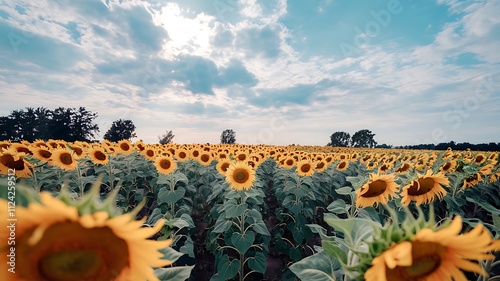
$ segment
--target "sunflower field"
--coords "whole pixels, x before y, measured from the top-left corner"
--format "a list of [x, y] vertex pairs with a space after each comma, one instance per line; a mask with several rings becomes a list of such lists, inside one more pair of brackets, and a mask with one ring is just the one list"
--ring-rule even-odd
[[339, 280], [500, 280], [500, 171], [497, 152], [435, 151], [297, 146], [185, 144], [148, 144], [128, 141], [95, 143], [41, 140], [31, 142], [0, 141], [0, 218], [4, 224], [0, 231], [0, 280], [58, 281], [89, 280], [306, 280], [310, 281]]

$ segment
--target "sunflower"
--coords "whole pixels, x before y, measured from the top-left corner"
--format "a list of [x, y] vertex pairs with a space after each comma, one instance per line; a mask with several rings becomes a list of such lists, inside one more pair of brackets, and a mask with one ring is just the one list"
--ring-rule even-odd
[[404, 162], [399, 168], [395, 170], [396, 174], [404, 174], [413, 166], [410, 163], [406, 162]]
[[483, 179], [481, 175], [481, 173], [474, 173], [474, 174], [463, 179], [462, 189], [468, 188], [473, 186], [479, 183], [479, 181], [482, 181]]
[[218, 162], [216, 166], [217, 171], [224, 176], [227, 171], [230, 165], [231, 165], [231, 161], [230, 161], [227, 159], [220, 159], [222, 160], [218, 160]]
[[88, 154], [88, 155], [93, 163], [95, 164], [106, 165], [109, 163], [109, 158], [104, 149], [103, 148], [96, 147], [89, 149]]
[[249, 157], [249, 155], [245, 152], [239, 152], [233, 157], [238, 161], [244, 161], [248, 159]]
[[457, 165], [456, 160], [451, 160], [447, 162], [443, 163], [439, 169], [441, 172], [446, 173], [450, 173], [454, 171]]
[[19, 143], [12, 143], [10, 147], [10, 148], [14, 149], [18, 152], [21, 152], [26, 154], [27, 155], [31, 155], [33, 154], [29, 146], [25, 144]]
[[134, 149], [132, 145], [129, 140], [122, 140], [117, 143], [116, 148], [117, 152], [123, 154], [130, 154]]
[[147, 147], [143, 147], [145, 148], [141, 150], [141, 154], [147, 159], [150, 160], [154, 160], [157, 155], [157, 153], [154, 147], [148, 146]]
[[170, 157], [165, 156], [161, 156], [156, 158], [154, 165], [159, 173], [164, 175], [172, 173], [177, 167], [177, 165], [175, 161]]
[[356, 202], [356, 207], [368, 207], [373, 205], [373, 204], [377, 205], [380, 203], [386, 203], [393, 197], [397, 197], [396, 193], [398, 190], [398, 186], [395, 180], [395, 176], [392, 174], [386, 174], [382, 175], [378, 174], [370, 174], [370, 179], [360, 188], [356, 192], [357, 197]]
[[288, 157], [285, 159], [284, 160], [283, 164], [285, 168], [291, 168], [295, 166], [296, 164], [296, 160], [292, 157]]
[[313, 163], [309, 160], [302, 160], [297, 163], [296, 173], [300, 176], [312, 176], [314, 173], [314, 168]]
[[432, 170], [428, 170], [425, 175], [417, 174], [417, 179], [411, 181], [408, 185], [404, 186], [401, 193], [402, 197], [401, 201], [404, 205], [408, 205], [412, 201], [416, 202], [417, 206], [423, 203], [429, 203], [433, 201], [436, 195], [441, 201], [446, 194], [446, 190], [442, 188], [450, 186], [449, 180], [441, 173], [433, 174]]
[[175, 157], [177, 161], [183, 162], [189, 159], [189, 155], [187, 151], [187, 150], [180, 148], [182, 149], [177, 149], [176, 152]]
[[18, 152], [12, 148], [0, 152], [0, 174], [10, 174], [8, 170], [14, 169], [16, 177], [22, 178], [26, 178], [31, 177], [32, 173], [30, 169], [34, 166], [24, 158], [25, 154]]
[[374, 168], [378, 166], [378, 162], [374, 161], [373, 161], [369, 163], [368, 164], [366, 167], [367, 170], [371, 170], [376, 169]]
[[200, 153], [197, 159], [200, 164], [204, 166], [209, 166], [211, 163], [213, 159], [212, 154], [210, 152], [206, 152], [204, 151]]
[[388, 163], [384, 163], [379, 167], [378, 171], [381, 175], [381, 173], [387, 173], [391, 168], [392, 170], [392, 164]]
[[487, 229], [481, 224], [477, 224], [475, 228], [466, 234], [460, 235], [463, 220], [457, 215], [449, 226], [436, 231], [429, 228], [424, 228], [417, 232], [411, 239], [398, 242], [372, 260], [372, 265], [364, 274], [364, 279], [368, 281], [383, 280], [392, 281], [409, 280], [407, 281], [420, 280], [436, 281], [447, 280], [468, 280], [461, 270], [474, 272], [479, 274], [486, 275], [479, 264], [471, 260], [492, 260], [495, 256], [487, 252], [500, 249], [500, 244], [498, 240], [493, 240]]
[[342, 161], [338, 164], [336, 168], [337, 168], [338, 171], [343, 171], [347, 170], [347, 169], [349, 166], [349, 161], [344, 160]]
[[230, 184], [230, 188], [234, 190], [247, 190], [251, 188], [256, 178], [255, 171], [251, 166], [244, 162], [239, 162], [231, 164], [227, 170], [226, 175], [226, 181]]
[[32, 147], [31, 149], [33, 153], [33, 157], [41, 161], [42, 161], [46, 162], [50, 160], [52, 153], [47, 147]]
[[319, 173], [325, 171], [328, 167], [328, 162], [327, 164], [326, 160], [321, 160], [316, 162], [315, 171]]
[[67, 171], [76, 169], [78, 164], [77, 163], [75, 159], [72, 151], [65, 149], [59, 148], [53, 150], [52, 153], [49, 163], [53, 166], [59, 167], [59, 168]]
[[487, 160], [487, 157], [485, 155], [481, 154], [478, 154], [473, 158], [472, 163], [480, 165], [481, 164]]
[[79, 145], [78, 145], [73, 144], [69, 145], [70, 149], [74, 152], [73, 155], [74, 158], [76, 159], [80, 159], [85, 157], [86, 156], [86, 152], [83, 148], [83, 147]]
[[[157, 280], [152, 267], [160, 267], [172, 264], [170, 260], [162, 260], [163, 254], [158, 251], [172, 245], [172, 240], [161, 241], [147, 240], [147, 238], [158, 232], [164, 224], [164, 220], [159, 220], [153, 228], [142, 228], [145, 219], [136, 222], [130, 214], [125, 214], [111, 218], [107, 212], [99, 211], [92, 213], [80, 213], [77, 207], [68, 205], [61, 200], [53, 197], [48, 192], [41, 192], [40, 197], [40, 202], [32, 202], [26, 207], [16, 206], [16, 266], [23, 269], [13, 274], [7, 271], [9, 259], [8, 255], [10, 248], [6, 239], [0, 240], [0, 279], [13, 281], [72, 280]], [[0, 198], [0, 216], [6, 222], [8, 214], [6, 211], [8, 202]], [[2, 236], [7, 235], [7, 228], [3, 226], [1, 231]]]
[[500, 172], [495, 172], [497, 173], [491, 174], [489, 181], [491, 183], [495, 182], [500, 181]]

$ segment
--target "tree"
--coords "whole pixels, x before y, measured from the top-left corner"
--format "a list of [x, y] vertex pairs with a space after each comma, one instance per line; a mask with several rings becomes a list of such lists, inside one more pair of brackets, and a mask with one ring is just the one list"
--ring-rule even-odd
[[223, 131], [220, 138], [221, 140], [221, 144], [234, 144], [236, 141], [236, 133], [231, 129], [227, 129]]
[[159, 143], [163, 145], [164, 144], [171, 143], [174, 137], [172, 130], [168, 131], [165, 132], [167, 133], [163, 135], [158, 137], [159, 139]]
[[353, 134], [352, 138], [351, 139], [351, 143], [353, 147], [368, 147], [372, 148], [376, 146], [378, 144], [377, 143], [374, 139], [375, 134], [373, 134], [370, 130], [364, 129], [360, 130]]
[[351, 138], [349, 133], [345, 132], [341, 132], [340, 131], [333, 133], [330, 137], [330, 141], [328, 144], [329, 146], [338, 147], [348, 147], [350, 143]]
[[105, 133], [104, 138], [105, 139], [113, 142], [117, 142], [121, 140], [128, 139], [136, 137], [135, 131], [136, 127], [131, 120], [124, 120], [120, 119], [113, 122], [111, 128]]
[[84, 107], [77, 108], [66, 108], [60, 107], [52, 111], [43, 107], [35, 108], [27, 107], [26, 109], [16, 110], [12, 111], [8, 116], [2, 118], [0, 125], [0, 134], [2, 138], [17, 142], [23, 140], [32, 142], [37, 139], [47, 140], [50, 139], [61, 139], [67, 141], [90, 141], [96, 134], [99, 130], [98, 125], [94, 124], [94, 120], [97, 116], [97, 114], [86, 110]]

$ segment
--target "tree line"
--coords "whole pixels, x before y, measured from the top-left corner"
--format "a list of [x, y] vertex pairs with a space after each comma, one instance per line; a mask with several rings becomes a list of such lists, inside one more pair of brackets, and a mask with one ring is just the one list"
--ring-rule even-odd
[[[0, 140], [9, 140], [14, 142], [27, 141], [32, 142], [38, 139], [44, 140], [53, 139], [59, 139], [71, 142], [78, 141], [85, 141], [89, 142], [96, 141], [100, 129], [94, 120], [99, 116], [83, 107], [75, 108], [69, 108], [59, 107], [53, 110], [42, 107], [34, 108], [29, 107], [19, 110], [14, 110], [7, 116], [0, 117]], [[356, 132], [351, 136], [348, 132], [340, 131], [334, 132], [331, 136], [327, 146], [340, 147], [392, 148], [394, 146], [385, 144], [378, 145], [374, 138], [375, 134], [366, 128]], [[465, 150], [500, 151], [500, 143], [493, 143], [471, 144], [467, 142], [457, 143], [451, 141], [446, 143], [409, 145], [395, 147], [393, 148], [439, 150], [445, 150], [449, 147], [455, 150]], [[135, 126], [132, 120], [119, 119], [113, 122], [102, 138], [115, 142], [124, 139], [136, 138]], [[221, 132], [220, 143], [225, 144], [236, 144], [236, 132], [230, 128]], [[167, 130], [165, 134], [157, 137], [160, 144], [172, 143], [174, 137], [173, 130]]]

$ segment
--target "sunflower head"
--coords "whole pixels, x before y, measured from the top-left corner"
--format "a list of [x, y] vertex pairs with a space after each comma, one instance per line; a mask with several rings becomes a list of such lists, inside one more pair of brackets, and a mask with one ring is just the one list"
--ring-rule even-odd
[[0, 152], [0, 174], [8, 174], [11, 169], [15, 170], [16, 177], [23, 178], [27, 178], [32, 175], [32, 171], [29, 169], [34, 166], [29, 161], [24, 158], [26, 155], [22, 152], [18, 152], [14, 148], [9, 148]]
[[395, 181], [395, 176], [392, 174], [386, 174], [382, 175], [378, 174], [370, 174], [369, 180], [360, 188], [356, 190], [356, 207], [366, 207], [374, 205], [378, 205], [379, 203], [386, 204], [393, 197], [397, 197], [398, 185]]
[[109, 162], [109, 158], [106, 152], [103, 148], [97, 147], [93, 147], [88, 150], [88, 155], [93, 163], [95, 164], [102, 165], [107, 165]]
[[251, 166], [244, 162], [239, 161], [230, 165], [226, 172], [226, 181], [230, 184], [230, 188], [234, 190], [247, 190], [251, 188], [256, 178], [255, 171]]
[[347, 160], [343, 160], [341, 161], [340, 161], [336, 168], [337, 168], [338, 171], [343, 171], [347, 170], [347, 169], [349, 166], [349, 161]]
[[441, 173], [434, 174], [431, 170], [427, 170], [426, 174], [418, 174], [407, 184], [403, 187], [401, 193], [402, 197], [401, 202], [407, 206], [412, 200], [418, 205], [425, 203], [429, 203], [433, 201], [437, 196], [441, 201], [447, 192], [443, 187], [449, 187], [450, 183], [447, 177], [446, 177]]
[[312, 176], [314, 173], [314, 167], [313, 163], [309, 160], [302, 160], [297, 163], [296, 173], [300, 176]]
[[53, 166], [59, 167], [59, 168], [67, 171], [74, 170], [76, 169], [78, 164], [74, 156], [74, 152], [73, 151], [61, 148], [60, 148], [52, 150], [52, 154], [49, 163]]
[[[16, 207], [16, 265], [24, 269], [11, 275], [4, 267], [8, 260], [7, 240], [0, 242], [0, 257], [1, 265], [0, 279], [16, 281], [29, 280], [37, 281], [49, 280], [157, 280], [152, 267], [159, 267], [172, 264], [171, 260], [162, 260], [163, 255], [158, 251], [171, 245], [172, 240], [158, 241], [147, 239], [159, 231], [164, 224], [164, 220], [158, 221], [154, 227], [143, 227], [145, 220], [135, 221], [135, 215], [139, 210], [123, 215], [114, 209], [115, 196], [111, 194], [105, 202], [99, 201], [99, 184], [95, 184], [91, 191], [75, 202], [64, 187], [57, 199], [47, 192], [40, 193], [39, 200], [30, 202], [26, 207]], [[6, 211], [8, 202], [0, 198], [0, 208]], [[5, 212], [0, 212], [0, 217], [6, 216]]]
[[381, 230], [377, 231], [373, 241], [369, 243], [369, 252], [367, 256], [372, 256], [369, 268], [364, 271], [363, 278], [368, 281], [379, 280], [467, 280], [465, 276], [461, 270], [472, 271], [476, 273], [486, 275], [480, 266], [471, 260], [490, 260], [495, 257], [487, 252], [500, 249], [500, 244], [498, 240], [494, 240], [486, 229], [480, 223], [469, 233], [461, 235], [462, 221], [461, 217], [457, 216], [452, 220], [447, 220], [438, 228], [433, 220], [434, 215], [432, 206], [428, 221], [426, 221], [422, 211], [418, 208], [419, 216], [416, 220], [406, 207], [407, 216], [399, 228], [397, 221], [397, 215], [392, 211], [395, 222], [387, 225]]
[[177, 168], [177, 164], [173, 159], [173, 158], [166, 156], [162, 156], [156, 158], [154, 165], [159, 173], [162, 174], [166, 175], [171, 173]]

